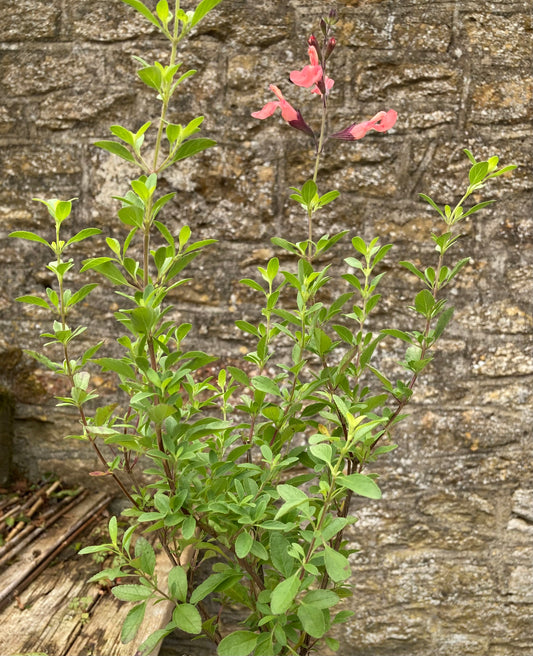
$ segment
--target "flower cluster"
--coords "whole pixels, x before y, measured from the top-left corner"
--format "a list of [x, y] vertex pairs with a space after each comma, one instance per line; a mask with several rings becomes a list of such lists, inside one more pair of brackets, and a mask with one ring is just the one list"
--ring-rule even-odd
[[[334, 80], [328, 77], [325, 72], [327, 62], [335, 47], [336, 42], [334, 37], [329, 37], [329, 25], [323, 29], [324, 39], [322, 47], [315, 36], [311, 35], [308, 40], [308, 52], [310, 63], [301, 69], [290, 72], [290, 81], [297, 86], [311, 89], [311, 93], [319, 95], [323, 100], [324, 112], [326, 107], [328, 95], [334, 85]], [[300, 111], [294, 108], [284, 97], [280, 89], [276, 86], [271, 84], [269, 88], [279, 100], [267, 102], [261, 110], [252, 113], [252, 117], [259, 119], [264, 119], [273, 115], [277, 108], [281, 109], [282, 118], [292, 127], [306, 133], [314, 138], [315, 134], [311, 127], [305, 122]], [[385, 132], [395, 125], [397, 118], [397, 112], [391, 109], [387, 111], [380, 111], [372, 119], [359, 123], [354, 123], [342, 130], [329, 135], [329, 138], [348, 141], [361, 139], [371, 130]]]

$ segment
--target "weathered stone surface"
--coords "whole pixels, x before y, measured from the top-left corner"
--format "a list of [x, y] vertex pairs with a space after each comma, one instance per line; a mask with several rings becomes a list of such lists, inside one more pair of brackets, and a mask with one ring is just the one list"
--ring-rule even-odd
[[[396, 434], [399, 447], [378, 466], [385, 498], [378, 502], [357, 501], [355, 512], [360, 518], [348, 537], [354, 546], [353, 621], [340, 634], [341, 656], [531, 656], [532, 552], [533, 292], [533, 247], [532, 14], [527, 0], [412, 2], [342, 0], [329, 126], [337, 130], [392, 106], [399, 111], [399, 122], [388, 135], [370, 134], [362, 142], [326, 144], [321, 185], [339, 189], [343, 195], [320, 217], [317, 230], [331, 233], [340, 230], [396, 244], [384, 263], [383, 304], [371, 322], [376, 331], [387, 322], [411, 330], [413, 315], [407, 308], [417, 289], [412, 277], [396, 262], [406, 258], [423, 267], [435, 263], [430, 234], [438, 227], [434, 213], [417, 198], [420, 191], [451, 205], [459, 199], [469, 166], [460, 149], [468, 147], [481, 159], [499, 153], [503, 164], [516, 163], [520, 169], [485, 190], [497, 203], [467, 223], [455, 257], [471, 257], [451, 293], [456, 316], [431, 367], [418, 387], [410, 416]], [[166, 47], [153, 28], [119, 0], [3, 0], [0, 33], [0, 240], [4, 267], [0, 296], [0, 385], [10, 390], [17, 404], [13, 427], [15, 468], [32, 476], [51, 470], [72, 481], [99, 467], [86, 444], [61, 438], [78, 430], [75, 416], [54, 408], [53, 396], [65, 392], [60, 383], [21, 353], [23, 348], [37, 348], [48, 321], [44, 309], [18, 306], [13, 300], [18, 295], [45, 292], [49, 254], [31, 244], [7, 239], [16, 228], [52, 232], [45, 207], [31, 203], [31, 197], [79, 198], [71, 220], [72, 232], [95, 224], [105, 235], [78, 245], [75, 260], [106, 252], [105, 237], [126, 233], [113, 219], [118, 204], [109, 197], [124, 193], [134, 169], [92, 146], [95, 140], [110, 138], [109, 125], [118, 123], [132, 129], [157, 116], [158, 104], [137, 79], [133, 54], [166, 62]], [[299, 0], [224, 0], [190, 39], [183, 66], [198, 69], [194, 84], [187, 82], [169, 113], [169, 120], [183, 123], [204, 114], [204, 134], [218, 140], [218, 146], [162, 176], [164, 191], [178, 191], [164, 215], [172, 232], [189, 222], [195, 239], [216, 238], [220, 244], [190, 266], [191, 284], [175, 290], [176, 320], [193, 323], [189, 345], [220, 353], [223, 360], [234, 363], [247, 347], [233, 320], [258, 317], [254, 294], [239, 283], [275, 252], [268, 239], [275, 233], [292, 240], [304, 238], [304, 222], [287, 190], [312, 174], [312, 150], [303, 135], [289, 129], [278, 116], [262, 123], [249, 116], [273, 97], [267, 86], [276, 82], [313, 125], [318, 117], [316, 99], [287, 82], [289, 71], [306, 63], [306, 37], [330, 4]], [[84, 345], [103, 337], [112, 353], [115, 334], [113, 314], [121, 303], [105, 284], [83, 304], [89, 316]], [[386, 339], [378, 357], [380, 365], [398, 377], [402, 345]], [[113, 376], [99, 376], [92, 382], [109, 403], [118, 395]], [[348, 237], [331, 259], [332, 271], [341, 273], [350, 245]]]

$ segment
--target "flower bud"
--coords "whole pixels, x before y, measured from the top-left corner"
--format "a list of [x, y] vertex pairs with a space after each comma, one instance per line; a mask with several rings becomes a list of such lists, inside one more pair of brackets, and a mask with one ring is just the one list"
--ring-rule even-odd
[[323, 77], [315, 84], [318, 89], [321, 95], [327, 94], [328, 90], [326, 88], [324, 77]]
[[322, 17], [320, 21], [320, 26], [321, 30], [325, 37], [326, 35], [327, 37], [328, 27], [328, 26], [326, 22]]
[[336, 45], [336, 41], [335, 37], [332, 37], [328, 40], [325, 53], [325, 62], [329, 58], [334, 49]]
[[315, 48], [316, 52], [320, 61], [322, 57], [320, 45], [315, 35], [311, 35], [308, 39], [307, 42], [309, 46]]

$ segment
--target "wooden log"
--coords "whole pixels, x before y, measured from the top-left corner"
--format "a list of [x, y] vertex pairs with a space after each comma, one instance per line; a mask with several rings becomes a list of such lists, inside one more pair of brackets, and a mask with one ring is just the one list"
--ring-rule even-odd
[[[0, 611], [0, 624], [2, 628], [2, 653], [16, 654], [36, 651], [61, 656], [133, 656], [146, 638], [169, 622], [174, 606], [171, 601], [147, 605], [144, 621], [135, 640], [125, 646], [120, 639], [122, 622], [133, 605], [118, 601], [109, 591], [86, 581], [102, 567], [91, 557], [56, 562], [59, 554], [83, 530], [99, 508], [105, 507], [109, 499], [103, 495], [90, 499], [76, 499], [81, 502], [70, 507], [56, 523], [30, 544], [19, 560], [0, 576]], [[157, 554], [156, 570], [160, 586], [165, 587], [171, 563], [163, 551]], [[159, 644], [149, 656], [157, 656], [160, 649]], [[183, 565], [188, 554], [183, 554], [181, 560]]]
[[106, 507], [111, 499], [109, 495], [102, 493], [101, 494], [85, 499], [58, 520], [56, 530], [44, 535], [33, 544], [31, 549], [22, 554], [19, 561], [4, 572], [0, 578], [0, 608], [9, 601], [13, 594], [17, 594], [66, 546], [75, 538], [79, 531], [99, 510]]
[[26, 525], [27, 526], [1, 548], [0, 546], [0, 568], [13, 558], [19, 552], [34, 540], [58, 519], [86, 496], [88, 495], [88, 491], [79, 487], [79, 494], [75, 497], [66, 497], [56, 506], [51, 508], [40, 516], [36, 522]]
[[0, 520], [0, 529], [5, 525], [7, 524], [6, 520], [10, 517], [17, 514], [22, 508], [22, 504], [17, 504], [4, 514], [3, 514], [1, 519]]
[[[86, 581], [102, 568], [92, 557], [76, 557], [75, 562], [71, 559], [56, 564], [45, 571], [0, 614], [0, 624], [2, 628], [2, 645], [1, 654], [18, 654], [37, 651], [56, 656], [133, 656], [139, 646], [152, 632], [165, 626], [170, 619], [173, 603], [148, 604], [143, 624], [135, 640], [127, 645], [122, 644], [120, 638], [122, 622], [132, 606], [117, 599], [108, 591], [106, 592], [96, 584], [90, 584]], [[166, 556], [162, 552], [157, 555], [156, 570], [160, 583], [164, 584], [171, 566]], [[150, 656], [158, 656], [160, 645], [154, 649]]]
[[[53, 485], [47, 490], [40, 490], [37, 494], [32, 496], [22, 507], [21, 511], [26, 519], [30, 519], [45, 502], [45, 498], [50, 496], [60, 485], [60, 481], [55, 481]], [[8, 534], [5, 540], [6, 543], [10, 541], [27, 526], [27, 521], [19, 521]]]
[[[21, 654], [29, 652], [41, 652], [54, 656], [82, 656], [74, 652], [68, 652], [68, 645], [74, 641], [80, 630], [80, 626], [86, 621], [85, 611], [92, 606], [100, 595], [97, 587], [88, 585], [85, 581], [101, 569], [99, 565], [89, 558], [76, 557], [75, 566], [71, 559], [59, 562], [48, 568], [19, 595], [0, 613], [0, 623], [2, 627], [1, 654]], [[115, 621], [110, 617], [110, 623]]]

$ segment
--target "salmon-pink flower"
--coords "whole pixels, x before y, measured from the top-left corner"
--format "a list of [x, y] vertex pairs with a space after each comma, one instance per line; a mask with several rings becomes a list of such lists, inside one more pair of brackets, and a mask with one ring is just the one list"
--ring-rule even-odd
[[308, 88], [312, 86], [322, 79], [323, 72], [322, 67], [319, 63], [317, 49], [312, 45], [308, 47], [308, 52], [310, 60], [310, 65], [305, 66], [301, 71], [295, 70], [290, 73], [290, 80], [298, 86]]
[[262, 109], [257, 112], [252, 113], [252, 117], [260, 119], [264, 119], [269, 117], [274, 114], [275, 110], [279, 107], [281, 110], [282, 118], [289, 123], [298, 119], [298, 112], [286, 101], [278, 87], [274, 85], [270, 85], [269, 88], [275, 94], [279, 101], [272, 101], [266, 104]]
[[397, 112], [394, 110], [388, 110], [387, 112], [383, 111], [378, 112], [371, 120], [357, 124], [353, 124], [347, 128], [330, 136], [330, 138], [351, 141], [363, 138], [371, 129], [380, 132], [385, 132], [395, 125], [397, 118]]
[[330, 77], [324, 76], [322, 67], [319, 63], [319, 56], [317, 46], [315, 44], [316, 38], [310, 37], [308, 52], [310, 61], [310, 65], [305, 66], [301, 71], [291, 71], [289, 80], [298, 86], [308, 88], [313, 86], [312, 93], [321, 95], [325, 92], [327, 96], [334, 83]]
[[308, 134], [314, 137], [314, 133], [310, 127], [304, 120], [299, 110], [296, 110], [286, 101], [278, 87], [274, 85], [270, 85], [269, 87], [279, 100], [269, 102], [260, 110], [251, 114], [253, 118], [264, 119], [272, 116], [278, 107], [281, 109], [282, 118], [291, 126]]

